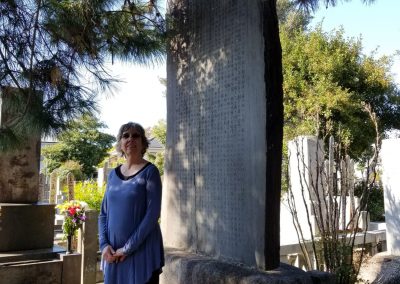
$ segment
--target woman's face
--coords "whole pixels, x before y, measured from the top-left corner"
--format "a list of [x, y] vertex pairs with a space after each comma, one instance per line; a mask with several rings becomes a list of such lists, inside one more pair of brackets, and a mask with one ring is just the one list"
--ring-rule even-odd
[[129, 128], [129, 129], [123, 132], [121, 138], [121, 149], [124, 154], [129, 156], [133, 155], [137, 155], [142, 156], [142, 152], [143, 148], [142, 138], [139, 131], [138, 131], [134, 128]]

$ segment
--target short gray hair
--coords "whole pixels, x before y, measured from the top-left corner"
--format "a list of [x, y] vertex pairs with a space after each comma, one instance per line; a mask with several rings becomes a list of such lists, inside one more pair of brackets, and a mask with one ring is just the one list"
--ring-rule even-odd
[[129, 122], [127, 123], [122, 125], [119, 130], [118, 133], [117, 137], [116, 150], [121, 156], [125, 156], [121, 148], [121, 141], [123, 133], [129, 130], [130, 129], [134, 129], [138, 131], [141, 137], [142, 143], [143, 144], [142, 155], [143, 156], [147, 150], [149, 146], [149, 142], [146, 136], [144, 128], [139, 124], [134, 122]]

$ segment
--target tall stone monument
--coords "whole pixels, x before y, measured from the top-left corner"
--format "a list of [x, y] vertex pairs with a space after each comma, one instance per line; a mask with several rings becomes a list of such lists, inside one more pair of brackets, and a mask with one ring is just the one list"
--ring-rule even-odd
[[167, 122], [167, 137], [163, 202], [161, 225], [166, 246], [204, 254], [216, 258], [229, 260], [260, 268], [264, 268], [265, 208], [265, 133], [265, 99], [263, 41], [259, 1], [207, 1], [173, 1], [170, 14], [178, 20], [179, 32], [175, 36], [170, 48], [167, 64]]
[[[275, 175], [268, 181], [272, 188], [267, 188], [266, 176], [276, 169], [267, 160], [266, 152], [273, 148], [271, 136], [267, 137], [266, 128], [267, 107], [266, 96], [267, 89], [264, 78], [264, 42], [262, 12], [274, 12], [274, 1], [264, 1], [230, 0], [173, 0], [168, 2], [169, 7], [171, 40], [168, 48], [167, 67], [167, 138], [161, 219], [161, 223], [166, 251], [166, 264], [161, 275], [161, 283], [190, 283], [195, 284], [212, 283], [312, 283], [311, 277], [303, 271], [279, 263], [279, 230], [275, 230], [279, 211], [279, 199], [275, 201], [276, 196]], [[318, 277], [322, 283], [334, 283]], [[275, 268], [269, 272], [261, 271], [267, 268]], [[274, 22], [274, 13], [269, 20]]]
[[[46, 248], [53, 248], [54, 220], [54, 205], [42, 204], [38, 204], [39, 192], [39, 171], [40, 149], [40, 134], [36, 134], [32, 131], [26, 133], [26, 136], [21, 146], [17, 149], [4, 152], [0, 152], [0, 252], [27, 250]], [[18, 114], [13, 112], [13, 107], [9, 103], [13, 96], [22, 96], [22, 94], [11, 88], [4, 88], [0, 90], [0, 126], [3, 126], [8, 121]]]

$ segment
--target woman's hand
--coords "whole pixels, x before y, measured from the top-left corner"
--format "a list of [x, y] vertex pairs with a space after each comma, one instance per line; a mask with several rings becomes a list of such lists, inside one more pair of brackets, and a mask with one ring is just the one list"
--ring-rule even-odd
[[114, 253], [114, 255], [116, 258], [116, 262], [121, 262], [125, 260], [126, 256], [123, 252], [123, 250], [124, 249], [120, 248]]
[[117, 257], [115, 256], [115, 252], [113, 248], [109, 245], [108, 245], [103, 249], [102, 254], [102, 256], [105, 261], [109, 263], [112, 263], [117, 261]]

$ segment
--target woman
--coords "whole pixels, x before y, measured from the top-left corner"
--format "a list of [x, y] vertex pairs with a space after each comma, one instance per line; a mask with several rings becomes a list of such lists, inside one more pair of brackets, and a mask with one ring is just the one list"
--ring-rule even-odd
[[131, 122], [122, 125], [118, 133], [116, 149], [126, 158], [125, 163], [117, 167], [110, 172], [99, 218], [99, 233], [100, 249], [102, 253], [102, 265], [104, 276], [104, 284], [148, 284], [159, 283], [159, 275], [164, 264], [164, 253], [161, 233], [158, 221], [161, 207], [161, 179], [157, 168], [143, 158], [149, 144], [142, 126], [136, 123]]

